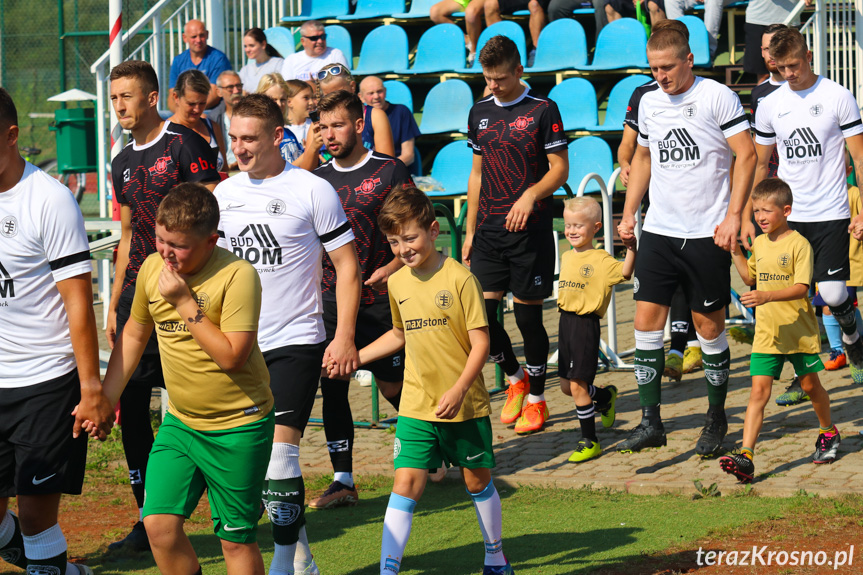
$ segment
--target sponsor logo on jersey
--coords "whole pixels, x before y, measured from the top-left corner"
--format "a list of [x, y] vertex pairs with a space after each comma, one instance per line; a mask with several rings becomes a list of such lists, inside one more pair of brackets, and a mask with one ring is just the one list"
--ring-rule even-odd
[[534, 123], [534, 119], [531, 117], [523, 116], [519, 116], [515, 121], [509, 124], [509, 127], [514, 130], [524, 130]]
[[266, 210], [269, 215], [274, 216], [280, 216], [286, 212], [286, 206], [285, 202], [279, 199], [275, 199], [270, 202], [267, 206]]
[[354, 188], [354, 191], [361, 193], [372, 193], [381, 182], [380, 178], [367, 178], [361, 182], [360, 186]]
[[587, 284], [579, 282], [568, 280], [559, 280], [559, 289], [564, 289], [568, 288], [577, 289], [585, 289]]
[[14, 280], [5, 267], [0, 262], [0, 298], [15, 298], [14, 285]]
[[793, 131], [788, 138], [782, 141], [785, 147], [786, 159], [790, 160], [799, 159], [807, 159], [820, 158], [822, 155], [822, 147], [820, 143], [811, 128], [802, 127]]
[[777, 257], [777, 265], [782, 268], [787, 268], [791, 264], [792, 260], [790, 253], [783, 253]]
[[582, 277], [588, 278], [592, 276], [594, 272], [594, 270], [593, 266], [589, 264], [584, 264], [586, 265], [581, 266], [580, 270], [579, 270]]
[[685, 128], [676, 128], [669, 131], [665, 138], [658, 142], [660, 164], [672, 164], [676, 167], [693, 166], [696, 160], [700, 160], [700, 151], [698, 145]]
[[249, 224], [240, 232], [239, 236], [229, 238], [232, 252], [238, 257], [246, 260], [254, 265], [260, 262], [263, 265], [282, 265], [282, 250], [271, 229], [269, 224]]
[[167, 172], [170, 166], [174, 163], [172, 158], [169, 156], [164, 156], [157, 159], [153, 166], [148, 169], [151, 174], [157, 175], [161, 175]]
[[789, 281], [791, 276], [788, 274], [778, 274], [763, 272], [759, 272], [758, 277], [758, 281], [762, 282], [771, 281]]
[[11, 215], [4, 218], [0, 222], [0, 235], [7, 238], [12, 238], [18, 235], [18, 224], [17, 219]]
[[409, 331], [432, 327], [444, 327], [448, 325], [448, 318], [444, 317], [445, 318], [425, 318], [409, 319], [404, 322], [405, 330]]
[[440, 309], [444, 310], [448, 309], [452, 306], [454, 299], [450, 291], [446, 290], [440, 290], [436, 295], [434, 300], [437, 307]]
[[816, 104], [809, 108], [809, 110], [810, 114], [814, 117], [820, 116], [823, 112], [824, 109], [822, 104]]
[[478, 125], [478, 129], [481, 130], [487, 129], [488, 125], [488, 119], [482, 119]]
[[161, 331], [169, 333], [182, 332], [187, 332], [188, 330], [184, 322], [180, 321], [166, 321], [158, 323], [158, 327]]

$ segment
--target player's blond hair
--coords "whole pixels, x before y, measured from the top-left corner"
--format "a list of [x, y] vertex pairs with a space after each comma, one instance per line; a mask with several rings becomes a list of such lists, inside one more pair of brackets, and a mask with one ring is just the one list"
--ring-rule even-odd
[[664, 29], [671, 29], [679, 32], [684, 35], [688, 43], [690, 36], [689, 30], [685, 23], [675, 19], [664, 19], [652, 25], [652, 35]]
[[773, 177], [762, 180], [753, 190], [751, 196], [752, 201], [771, 201], [778, 207], [791, 206], [793, 202], [793, 196], [791, 188], [783, 179]]
[[657, 52], [666, 50], [670, 50], [679, 58], [685, 60], [691, 52], [691, 49], [687, 38], [679, 31], [671, 27], [667, 27], [654, 32], [650, 37], [647, 43], [647, 52]]
[[771, 57], [774, 61], [796, 56], [805, 58], [809, 50], [804, 36], [795, 27], [787, 27], [786, 29], [776, 31], [771, 38], [768, 50]]
[[220, 217], [218, 202], [210, 191], [200, 183], [184, 182], [174, 187], [162, 200], [157, 210], [155, 222], [171, 232], [193, 233], [201, 237], [207, 237], [216, 233]]
[[386, 234], [396, 234], [411, 221], [415, 221], [423, 229], [427, 229], [436, 221], [433, 204], [426, 194], [414, 186], [410, 185], [405, 185], [396, 188], [389, 193], [378, 216], [378, 224], [382, 232]]
[[596, 200], [590, 197], [583, 196], [579, 196], [568, 199], [564, 201], [564, 211], [568, 211], [572, 213], [582, 213], [588, 216], [595, 222], [602, 223], [602, 207]]

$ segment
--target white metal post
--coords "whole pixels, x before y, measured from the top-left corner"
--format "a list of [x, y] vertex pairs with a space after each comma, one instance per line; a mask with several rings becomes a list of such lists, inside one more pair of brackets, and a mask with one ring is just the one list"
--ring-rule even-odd
[[209, 45], [224, 52], [226, 51], [226, 44], [224, 8], [224, 4], [222, 0], [205, 0], [204, 12], [206, 21], [206, 26], [209, 33]]

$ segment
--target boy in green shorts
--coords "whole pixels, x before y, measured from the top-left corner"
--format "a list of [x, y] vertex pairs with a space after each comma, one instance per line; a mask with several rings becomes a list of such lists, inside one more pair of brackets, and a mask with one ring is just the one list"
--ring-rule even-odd
[[615, 423], [616, 386], [600, 387], [594, 386], [599, 356], [600, 334], [600, 320], [605, 314], [611, 298], [612, 287], [630, 278], [634, 270], [636, 251], [635, 244], [627, 248], [625, 260], [621, 263], [604, 250], [594, 248], [593, 239], [602, 227], [602, 208], [595, 199], [587, 197], [575, 197], [564, 201], [564, 233], [573, 248], [562, 255], [558, 290], [559, 324], [559, 372], [561, 391], [574, 399], [582, 436], [568, 461], [579, 463], [598, 457], [602, 451], [596, 434], [595, 413], [600, 412], [603, 427], [609, 428]]
[[381, 575], [398, 574], [411, 528], [414, 508], [426, 485], [429, 469], [438, 469], [443, 462], [459, 466], [467, 489], [474, 503], [485, 545], [484, 575], [511, 575], [513, 571], [503, 554], [501, 536], [502, 527], [500, 498], [492, 482], [490, 469], [495, 466], [490, 419], [490, 403], [481, 372], [489, 353], [489, 337], [482, 290], [477, 279], [461, 264], [436, 251], [435, 242], [440, 230], [431, 201], [424, 193], [411, 186], [390, 191], [378, 217], [378, 222], [394, 253], [405, 265], [387, 281], [394, 328], [358, 353], [361, 364], [390, 355], [405, 346], [406, 356], [405, 375], [394, 448], [395, 479], [384, 522], [380, 567]]
[[803, 389], [811, 399], [820, 427], [812, 463], [833, 463], [840, 441], [839, 431], [831, 422], [829, 395], [820, 383], [817, 373], [824, 368], [818, 354], [820, 350], [820, 335], [814, 309], [808, 297], [813, 271], [813, 251], [808, 241], [797, 232], [789, 228], [787, 221], [792, 209], [792, 191], [782, 179], [768, 178], [760, 182], [751, 194], [755, 220], [764, 233], [756, 238], [748, 262], [735, 243], [732, 254], [734, 263], [745, 284], [758, 288], [741, 295], [741, 301], [748, 307], [756, 307], [756, 328], [751, 357], [752, 388], [744, 422], [743, 445], [741, 452], [720, 458], [719, 463], [722, 470], [737, 477], [743, 483], [752, 482], [754, 475], [754, 447], [762, 426], [765, 406], [769, 400], [773, 380], [779, 377], [786, 357], [792, 364]]
[[[209, 498], [215, 533], [220, 537], [228, 574], [264, 575], [264, 565], [256, 540], [256, 528], [260, 513], [260, 490], [265, 477], [274, 435], [273, 401], [266, 364], [256, 341], [261, 301], [261, 283], [257, 272], [248, 262], [217, 246], [219, 207], [216, 197], [200, 184], [182, 183], [167, 194], [157, 210], [155, 227], [156, 251], [145, 260], [140, 269], [130, 319], [112, 351], [103, 388], [112, 405], [117, 401], [140, 358], [152, 330], [156, 328], [166, 386], [171, 401], [150, 454], [143, 516], [154, 557], [162, 574], [201, 574], [200, 564], [183, 529], [184, 520], [192, 513], [206, 488]], [[92, 424], [84, 427], [92, 433]]]

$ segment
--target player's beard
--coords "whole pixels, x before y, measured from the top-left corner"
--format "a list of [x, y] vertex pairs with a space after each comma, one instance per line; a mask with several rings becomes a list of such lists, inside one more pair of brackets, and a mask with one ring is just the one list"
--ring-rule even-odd
[[357, 145], [358, 141], [357, 136], [355, 132], [351, 132], [345, 142], [340, 142], [341, 146], [338, 152], [334, 153], [329, 149], [330, 153], [334, 158], [341, 159], [347, 157], [352, 154], [353, 151]]

